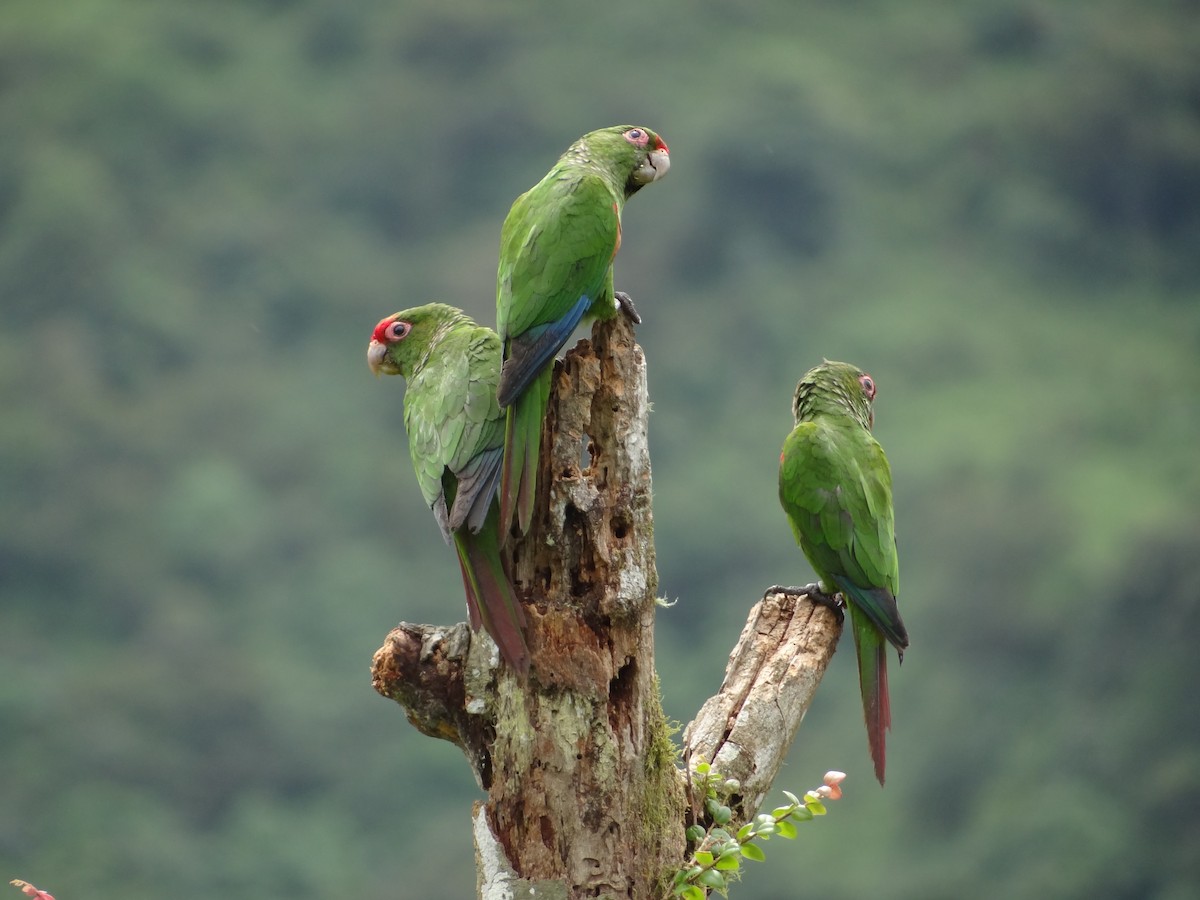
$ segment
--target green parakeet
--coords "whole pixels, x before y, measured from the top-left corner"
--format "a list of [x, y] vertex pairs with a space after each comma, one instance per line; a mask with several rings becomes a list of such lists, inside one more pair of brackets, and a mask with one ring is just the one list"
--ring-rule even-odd
[[549, 398], [554, 357], [584, 318], [608, 318], [615, 314], [618, 298], [637, 320], [627, 296], [614, 297], [612, 263], [621, 243], [621, 215], [625, 201], [642, 187], [663, 177], [671, 164], [667, 145], [656, 133], [644, 127], [624, 125], [592, 131], [572, 144], [542, 180], [516, 199], [503, 224], [497, 279], [497, 329], [504, 347], [498, 399], [507, 412], [501, 498], [501, 522], [507, 534], [515, 510], [521, 533], [527, 533], [534, 505], [541, 432]]
[[898, 571], [890, 466], [882, 448], [871, 433], [876, 386], [869, 375], [846, 363], [826, 361], [805, 374], [796, 387], [793, 402], [794, 428], [785, 440], [780, 460], [779, 498], [801, 548], [820, 579], [820, 591], [829, 597], [840, 591], [848, 606], [857, 655], [861, 690], [870, 750], [877, 778], [883, 785], [885, 770], [885, 732], [891, 724], [887, 676], [887, 642], [895, 646], [901, 659], [909, 639], [897, 607]]
[[411, 458], [421, 491], [444, 536], [456, 549], [462, 573], [471, 625], [476, 631], [482, 625], [496, 642], [504, 659], [521, 675], [528, 671], [530, 660], [525, 637], [526, 618], [501, 559], [497, 494], [503, 453], [504, 417], [496, 398], [501, 346], [497, 335], [451, 306], [434, 303], [389, 315], [376, 325], [368, 349], [368, 365], [375, 374], [399, 374], [405, 378], [404, 417]]

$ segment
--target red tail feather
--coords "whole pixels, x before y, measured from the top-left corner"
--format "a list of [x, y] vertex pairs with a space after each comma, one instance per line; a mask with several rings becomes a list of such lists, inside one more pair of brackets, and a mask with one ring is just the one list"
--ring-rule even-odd
[[891, 726], [890, 701], [887, 676], [887, 653], [886, 644], [882, 644], [875, 649], [876, 662], [874, 683], [870, 690], [863, 684], [864, 708], [870, 749], [876, 776], [880, 784], [884, 785], [886, 758], [885, 733]]
[[524, 611], [503, 568], [494, 537], [486, 533], [472, 535], [468, 532], [458, 532], [455, 536], [467, 599], [468, 610], [473, 630], [478, 630], [481, 625], [496, 643], [503, 658], [521, 676], [529, 673], [530, 657], [524, 633], [527, 622]]
[[886, 754], [885, 736], [891, 725], [891, 718], [887, 671], [887, 644], [882, 634], [866, 614], [853, 605], [849, 605], [856, 650], [865, 723], [870, 751], [877, 779], [882, 786], [885, 778]]

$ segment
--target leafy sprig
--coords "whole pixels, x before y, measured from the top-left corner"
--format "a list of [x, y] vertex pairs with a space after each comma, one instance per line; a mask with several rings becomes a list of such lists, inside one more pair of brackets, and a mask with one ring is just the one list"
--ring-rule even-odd
[[675, 873], [672, 894], [685, 900], [704, 900], [712, 889], [727, 897], [729, 884], [740, 879], [742, 860], [765, 861], [765, 854], [760, 844], [775, 836], [793, 840], [797, 836], [796, 823], [805, 822], [826, 813], [825, 802], [841, 798], [840, 784], [846, 774], [836, 771], [827, 772], [820, 787], [806, 792], [802, 798], [784, 790], [788, 804], [760, 814], [735, 829], [731, 824], [733, 816], [728, 800], [741, 789], [737, 779], [726, 779], [706, 762], [699, 762], [692, 771], [694, 785], [703, 796], [703, 812], [708, 825], [697, 823], [688, 827], [686, 836], [694, 849], [686, 865]]

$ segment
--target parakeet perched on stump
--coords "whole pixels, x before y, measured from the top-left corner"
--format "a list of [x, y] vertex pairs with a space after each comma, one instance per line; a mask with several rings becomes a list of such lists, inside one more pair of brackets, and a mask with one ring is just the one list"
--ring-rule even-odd
[[871, 433], [876, 386], [870, 376], [850, 364], [827, 361], [807, 372], [796, 386], [793, 402], [794, 428], [785, 440], [780, 460], [779, 496], [799, 545], [820, 579], [820, 591], [829, 597], [840, 591], [849, 611], [858, 660], [859, 676], [870, 749], [877, 779], [883, 785], [885, 770], [885, 732], [891, 724], [887, 676], [887, 642], [896, 647], [901, 661], [909, 639], [897, 607], [898, 571], [890, 466], [882, 448]]
[[376, 325], [367, 352], [368, 365], [375, 374], [401, 375], [408, 381], [404, 399], [404, 418], [411, 458], [422, 493], [448, 543], [454, 544], [460, 563], [471, 625], [476, 631], [482, 625], [496, 642], [504, 659], [520, 674], [528, 672], [530, 659], [525, 637], [526, 617], [501, 560], [498, 496], [503, 450], [504, 418], [496, 399], [500, 368], [500, 340], [494, 331], [478, 325], [459, 310], [438, 302], [389, 315]]
[[[507, 410], [500, 522], [506, 534], [515, 510], [521, 533], [527, 533], [534, 505], [541, 430], [548, 404], [554, 357], [584, 318], [610, 318], [616, 311], [611, 264], [621, 244], [621, 215], [625, 201], [645, 185], [664, 177], [670, 166], [668, 145], [654, 132], [644, 127], [625, 125], [592, 131], [573, 143], [544, 178], [515, 201], [503, 224], [497, 280], [497, 328], [504, 348], [498, 400]], [[621, 297], [633, 316], [628, 299]]]

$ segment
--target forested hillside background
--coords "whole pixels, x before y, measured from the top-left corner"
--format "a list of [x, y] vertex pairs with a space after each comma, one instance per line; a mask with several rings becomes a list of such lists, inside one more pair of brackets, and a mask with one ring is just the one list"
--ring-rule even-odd
[[23, 877], [67, 900], [126, 897], [197, 898], [467, 897], [474, 891], [468, 804], [479, 795], [456, 748], [419, 736], [368, 684], [369, 657], [396, 620], [458, 622], [465, 613], [456, 564], [419, 497], [404, 446], [400, 379], [372, 379], [363, 355], [374, 322], [403, 307], [441, 298], [492, 324], [499, 227], [508, 207], [581, 132], [616, 123], [648, 124], [671, 144], [672, 174], [628, 204], [616, 283], [636, 298], [649, 371], [660, 594], [679, 602], [658, 616], [658, 663], [668, 713], [685, 722], [716, 685], [746, 612], [767, 585], [811, 578], [775, 498], [776, 467], [795, 380], [823, 356], [857, 362], [877, 379], [876, 432], [893, 461], [909, 654], [892, 679], [894, 721], [886, 790], [872, 780], [848, 640], [823, 685], [778, 786], [803, 791], [831, 767], [847, 770], [846, 797], [794, 844], [775, 841], [735, 891], [738, 898], [1186, 898], [1200, 887], [1200, 236], [1200, 20], [1195, 2], [689, 2], [573, 4], [500, 0], [253, 0], [195, 3], [5, 0], [0, 38], [0, 880]]

